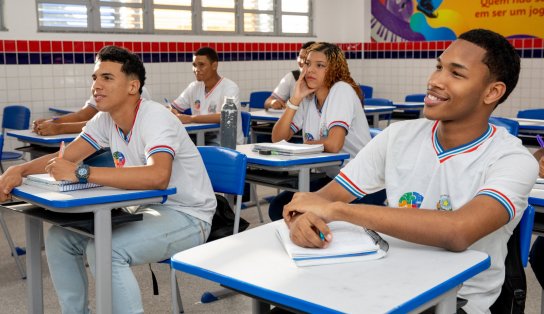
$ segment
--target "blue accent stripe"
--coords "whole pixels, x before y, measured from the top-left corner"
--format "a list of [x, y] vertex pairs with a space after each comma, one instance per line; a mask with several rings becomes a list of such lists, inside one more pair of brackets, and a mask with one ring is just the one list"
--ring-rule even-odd
[[300, 130], [292, 123], [291, 122], [290, 127], [294, 134], [295, 133], [296, 133]]
[[486, 140], [491, 137], [493, 133], [494, 127], [488, 124], [488, 128], [482, 136], [478, 138], [473, 141], [466, 144], [447, 151], [444, 151], [442, 147], [438, 141], [437, 128], [433, 136], [433, 140], [437, 149], [439, 153], [438, 157], [441, 159], [464, 153], [483, 143]]
[[336, 181], [353, 195], [358, 199], [360, 199], [367, 195], [361, 192], [353, 186], [346, 180], [341, 176], [339, 175], [337, 175], [334, 180]]
[[102, 147], [87, 134], [83, 132], [79, 135], [85, 140], [92, 146], [97, 150], [100, 150]]
[[169, 154], [174, 158], [175, 157], [175, 153], [173, 149], [165, 147], [156, 147], [158, 148], [154, 148], [146, 154], [146, 159], [147, 159], [154, 154], [161, 152], [165, 152]]
[[512, 207], [510, 202], [504, 197], [498, 193], [495, 192], [491, 190], [482, 190], [476, 195], [486, 195], [491, 197], [495, 199], [502, 204], [505, 208], [509, 216], [509, 220], [513, 219], [515, 215], [515, 209]]

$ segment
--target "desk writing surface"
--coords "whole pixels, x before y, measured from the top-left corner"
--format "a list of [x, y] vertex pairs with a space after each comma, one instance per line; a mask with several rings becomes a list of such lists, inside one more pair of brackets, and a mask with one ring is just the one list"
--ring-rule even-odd
[[262, 110], [259, 110], [255, 111], [250, 111], [251, 116], [252, 120], [263, 121], [270, 121], [274, 122], [278, 121], [281, 116], [284, 112], [272, 111]]
[[345, 153], [326, 153], [310, 154], [286, 156], [282, 155], [262, 155], [252, 150], [254, 145], [252, 144], [247, 144], [243, 145], [237, 145], [236, 150], [243, 153], [247, 156], [247, 160], [248, 164], [253, 164], [267, 166], [272, 166], [283, 167], [297, 165], [303, 165], [317, 163], [340, 161], [342, 161], [350, 158], [349, 154]]
[[168, 195], [176, 194], [176, 188], [169, 188], [165, 190], [126, 190], [109, 187], [101, 187], [75, 191], [63, 192], [52, 191], [24, 184], [13, 189], [12, 194], [16, 197], [23, 198], [33, 203], [44, 204], [42, 205], [58, 208], [66, 208], [80, 206], [102, 204], [155, 197], [159, 197], [163, 196], [163, 203]]
[[544, 130], [544, 120], [536, 119], [515, 118], [512, 119], [516, 121], [519, 123], [520, 130], [537, 130], [541, 131]]
[[221, 127], [219, 123], [189, 123], [187, 124], [183, 124], [183, 125], [188, 132], [192, 131], [201, 130], [212, 129]]
[[276, 225], [284, 221], [277, 221], [272, 223], [258, 227], [175, 254], [172, 258], [172, 266], [178, 270], [204, 278], [268, 301], [285, 305], [307, 312], [332, 313], [337, 312], [356, 313], [405, 313], [416, 308], [431, 299], [446, 292], [489, 267], [491, 259], [485, 253], [469, 250], [459, 253], [450, 252], [442, 249], [410, 243], [385, 236], [391, 247], [387, 256], [378, 260], [297, 268], [284, 250], [275, 233]]
[[365, 105], [364, 108], [365, 113], [376, 113], [387, 112], [391, 112], [396, 108], [393, 106], [379, 106], [369, 105]]
[[66, 134], [53, 135], [45, 136], [39, 135], [35, 133], [31, 130], [14, 130], [6, 132], [6, 135], [17, 138], [19, 140], [26, 142], [34, 143], [39, 144], [59, 144], [63, 141], [67, 143], [73, 141], [80, 133]]

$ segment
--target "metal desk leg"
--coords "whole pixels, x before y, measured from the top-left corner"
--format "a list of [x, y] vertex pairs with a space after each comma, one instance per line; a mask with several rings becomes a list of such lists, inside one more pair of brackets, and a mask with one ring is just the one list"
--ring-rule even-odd
[[94, 214], [94, 227], [96, 255], [96, 305], [97, 313], [112, 314], [112, 250], [111, 235], [112, 237], [111, 213], [111, 209], [99, 209]]
[[197, 131], [196, 134], [196, 145], [199, 146], [204, 146], [205, 144], [205, 132]]
[[299, 170], [298, 177], [298, 188], [300, 192], [309, 192], [310, 190], [310, 169], [308, 168], [303, 168]]
[[457, 295], [458, 288], [457, 287], [453, 289], [452, 289], [444, 294], [443, 296], [444, 298], [438, 303], [436, 307], [435, 314], [447, 314], [456, 313]]
[[270, 304], [268, 304], [257, 299], [253, 299], [252, 302], [252, 313], [256, 314], [265, 313], [269, 313], [270, 311]]
[[25, 215], [25, 219], [26, 247], [27, 286], [28, 304], [27, 312], [30, 314], [43, 313], [43, 286], [42, 279], [41, 256], [41, 238], [43, 234], [43, 225], [41, 220], [33, 218], [29, 215]]

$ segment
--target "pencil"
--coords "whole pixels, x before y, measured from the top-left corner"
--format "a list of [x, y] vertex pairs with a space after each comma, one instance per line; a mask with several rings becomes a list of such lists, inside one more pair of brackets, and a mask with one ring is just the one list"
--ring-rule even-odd
[[59, 158], [63, 158], [64, 151], [65, 147], [65, 144], [63, 140], [60, 145], [59, 156]]

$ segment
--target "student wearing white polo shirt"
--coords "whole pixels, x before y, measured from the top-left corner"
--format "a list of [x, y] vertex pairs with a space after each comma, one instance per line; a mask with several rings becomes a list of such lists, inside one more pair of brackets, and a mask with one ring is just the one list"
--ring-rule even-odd
[[[504, 261], [507, 253], [507, 243], [514, 229], [519, 222], [528, 203], [528, 196], [538, 173], [537, 162], [520, 141], [505, 130], [489, 124], [488, 120], [495, 107], [505, 100], [517, 84], [520, 68], [520, 59], [512, 45], [501, 35], [487, 30], [477, 29], [462, 34], [437, 59], [436, 68], [428, 80], [423, 119], [394, 123], [377, 136], [343, 169], [334, 181], [315, 193], [297, 193], [290, 204], [286, 205], [283, 215], [289, 226], [292, 240], [301, 246], [322, 247], [335, 239], [325, 223], [337, 220], [348, 221], [405, 240], [455, 251], [474, 249], [491, 255], [491, 268], [464, 283], [457, 296], [469, 301], [459, 313], [487, 313], [500, 294], [505, 275]], [[346, 203], [386, 187], [388, 206], [355, 205]], [[322, 241], [315, 230], [323, 232], [326, 240]]]
[[[273, 142], [289, 139], [301, 129], [304, 142], [310, 144], [323, 144], [326, 152], [341, 153], [349, 153], [351, 159], [371, 140], [369, 128], [361, 101], [362, 93], [359, 87], [351, 77], [347, 63], [343, 53], [339, 47], [330, 43], [318, 42], [307, 48], [308, 55], [301, 74], [296, 83], [295, 91], [287, 101], [287, 109], [275, 125], [272, 132], [272, 138]], [[272, 220], [282, 219], [283, 206], [291, 200], [293, 192], [285, 191], [275, 197], [269, 205], [269, 215]], [[338, 174], [339, 166], [335, 166], [319, 169], [328, 175], [322, 179], [310, 182], [310, 190], [315, 191], [329, 182]]]
[[[239, 93], [239, 88], [236, 83], [225, 77], [219, 76], [218, 71], [219, 59], [216, 51], [209, 47], [204, 47], [197, 50], [193, 57], [193, 71], [197, 80], [188, 85], [188, 86], [171, 104], [173, 108], [171, 110], [182, 123], [220, 123], [220, 113], [226, 97], [231, 97], [235, 98], [235, 103], [238, 108], [237, 129], [237, 144], [244, 144], [244, 138], [241, 123], [241, 119]], [[206, 136], [206, 142], [219, 144], [219, 137], [215, 134]], [[191, 109], [191, 115], [183, 113], [188, 109]]]

